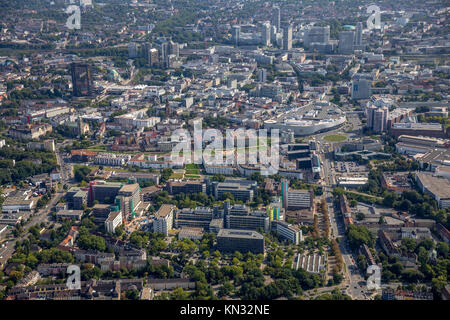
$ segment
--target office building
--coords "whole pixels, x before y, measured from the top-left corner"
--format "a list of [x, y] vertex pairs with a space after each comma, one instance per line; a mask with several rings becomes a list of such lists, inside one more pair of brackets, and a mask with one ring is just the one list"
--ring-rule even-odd
[[73, 91], [73, 96], [88, 96], [93, 94], [94, 88], [92, 75], [91, 66], [87, 64], [81, 63], [71, 63], [71, 72]]
[[135, 43], [129, 43], [128, 46], [128, 57], [131, 58], [136, 58], [138, 55], [138, 45]]
[[247, 206], [243, 205], [234, 205], [226, 209], [224, 213], [224, 222], [225, 228], [232, 229], [259, 230], [261, 229], [267, 232], [269, 231], [270, 223], [269, 217], [267, 216], [266, 212], [259, 211], [255, 211], [251, 212]]
[[232, 253], [238, 251], [244, 253], [251, 252], [257, 254], [261, 253], [264, 254], [264, 237], [259, 233], [255, 231], [245, 230], [221, 229], [217, 235], [217, 246], [219, 251], [227, 253]]
[[363, 28], [363, 24], [362, 22], [358, 22], [356, 26], [355, 44], [355, 46], [361, 47], [363, 45], [362, 36]]
[[283, 221], [274, 221], [272, 225], [272, 230], [279, 234], [281, 237], [297, 245], [303, 240], [302, 237], [302, 231], [297, 227], [291, 224], [289, 224]]
[[213, 212], [211, 208], [205, 207], [198, 207], [194, 209], [188, 208], [184, 208], [176, 211], [174, 224], [175, 228], [187, 227], [191, 227], [202, 228], [207, 231], [213, 218]]
[[174, 214], [175, 206], [167, 204], [163, 204], [157, 212], [156, 211], [155, 218], [153, 224], [153, 231], [155, 232], [162, 233], [166, 236], [168, 236], [169, 232], [173, 227], [173, 218]]
[[288, 210], [308, 209], [312, 208], [313, 204], [313, 199], [314, 199], [312, 191], [308, 190], [299, 190], [289, 189], [287, 193], [287, 204], [286, 206]]
[[169, 40], [169, 54], [175, 56], [177, 59], [179, 56], [179, 44], [171, 40], [170, 42]]
[[225, 193], [229, 193], [233, 196], [235, 200], [249, 201], [253, 201], [254, 193], [254, 186], [245, 184], [241, 184], [239, 180], [234, 181], [228, 181], [218, 183], [215, 189], [215, 197], [218, 199], [225, 199]]
[[450, 207], [450, 182], [447, 178], [436, 177], [428, 173], [418, 172], [416, 174], [416, 181], [418, 185], [422, 192], [430, 194], [438, 203], [439, 208], [445, 209]]
[[169, 64], [170, 47], [169, 42], [163, 42], [160, 47], [160, 65], [165, 68], [167, 68]]
[[273, 22], [272, 22], [276, 29], [277, 34], [279, 31], [280, 33], [281, 25], [281, 14], [280, 9], [278, 6], [274, 6], [273, 9]]
[[366, 79], [354, 79], [353, 81], [352, 79], [351, 95], [352, 99], [358, 100], [363, 99], [368, 99], [371, 95], [371, 81], [370, 81]]
[[203, 236], [203, 230], [202, 228], [186, 227], [182, 227], [178, 235], [178, 240], [182, 241], [184, 239], [189, 239], [193, 241], [197, 240], [201, 240]]
[[266, 22], [262, 24], [261, 31], [261, 44], [264, 46], [269, 46], [271, 42], [271, 36], [270, 23]]
[[353, 53], [353, 50], [355, 35], [354, 31], [342, 31], [339, 33], [339, 37], [338, 52], [341, 54], [349, 54]]
[[112, 210], [111, 209], [111, 205], [105, 204], [95, 204], [92, 210], [92, 219], [94, 223], [99, 224], [104, 224], [105, 222], [108, 218]]
[[267, 80], [267, 70], [265, 69], [258, 69], [258, 73], [257, 71], [258, 77], [258, 81], [262, 83], [265, 83]]
[[281, 196], [282, 208], [287, 209], [288, 202], [287, 201], [288, 192], [289, 186], [289, 181], [287, 180], [282, 180], [281, 183]]
[[239, 44], [241, 29], [241, 27], [236, 25], [232, 27], [232, 41], [235, 46], [238, 46]]
[[312, 27], [306, 34], [304, 41], [306, 47], [310, 47], [313, 44], [317, 43], [322, 44], [326, 44], [330, 42], [330, 28], [331, 27], [328, 26], [324, 27]]
[[59, 210], [56, 214], [56, 219], [64, 219], [77, 220], [81, 220], [81, 218], [84, 212], [83, 210]]
[[82, 189], [77, 187], [73, 187], [68, 190], [68, 191], [65, 196], [65, 199], [69, 209], [79, 210], [83, 209], [83, 205], [87, 205], [88, 191]]
[[147, 61], [148, 65], [152, 67], [156, 67], [159, 66], [159, 53], [157, 49], [155, 48], [150, 48], [147, 53], [148, 57]]
[[393, 123], [389, 128], [389, 133], [392, 137], [396, 138], [401, 135], [422, 136], [442, 138], [446, 138], [447, 134], [445, 128], [439, 123]]
[[122, 186], [119, 190], [116, 197], [116, 204], [119, 205], [120, 200], [120, 209], [122, 210], [123, 218], [126, 219], [134, 218], [137, 209], [141, 203], [141, 198], [140, 187], [138, 183], [134, 184], [127, 184]]
[[195, 181], [179, 182], [171, 181], [167, 183], [166, 188], [169, 194], [174, 195], [182, 193], [186, 194], [195, 193], [206, 193], [206, 183], [201, 181]]
[[292, 49], [292, 26], [290, 25], [286, 25], [283, 29], [283, 50], [287, 51]]
[[103, 203], [112, 204], [119, 191], [122, 187], [124, 183], [119, 183], [100, 181], [92, 181], [89, 183], [88, 196], [88, 205], [91, 206], [93, 205], [94, 201], [98, 201], [99, 203]]

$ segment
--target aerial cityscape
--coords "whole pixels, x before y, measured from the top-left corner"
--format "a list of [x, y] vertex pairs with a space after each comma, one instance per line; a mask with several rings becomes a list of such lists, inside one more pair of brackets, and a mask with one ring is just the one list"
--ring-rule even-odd
[[[448, 117], [450, 74], [450, 1], [379, 0], [0, 0], [0, 300], [304, 300], [450, 300], [450, 121]], [[202, 310], [187, 307], [180, 314], [201, 314]]]

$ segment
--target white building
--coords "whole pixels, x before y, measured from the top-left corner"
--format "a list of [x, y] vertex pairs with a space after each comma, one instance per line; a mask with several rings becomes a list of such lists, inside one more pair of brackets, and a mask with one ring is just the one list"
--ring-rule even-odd
[[131, 156], [129, 155], [123, 154], [103, 153], [99, 153], [95, 158], [95, 163], [100, 165], [115, 166], [122, 166], [126, 164], [131, 158]]
[[173, 227], [173, 215], [175, 207], [176, 206], [165, 204], [163, 204], [155, 215], [155, 218], [153, 224], [153, 231], [155, 232], [162, 233], [166, 236], [168, 236], [169, 232]]
[[297, 245], [302, 241], [303, 241], [302, 232], [299, 228], [295, 226], [282, 221], [274, 221], [273, 224], [273, 228], [274, 226], [276, 232], [280, 234], [283, 238]]
[[111, 212], [108, 217], [105, 221], [105, 228], [107, 232], [114, 233], [116, 228], [121, 225], [122, 225], [122, 219], [123, 221], [122, 212], [120, 211], [114, 211], [116, 212]]

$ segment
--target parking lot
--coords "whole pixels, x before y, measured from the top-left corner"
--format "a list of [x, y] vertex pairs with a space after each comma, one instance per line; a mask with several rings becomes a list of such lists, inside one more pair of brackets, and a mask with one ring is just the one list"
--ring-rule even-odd
[[337, 161], [335, 164], [335, 168], [336, 172], [348, 173], [361, 172], [365, 172], [368, 170], [366, 166], [364, 165], [359, 165], [359, 164], [355, 162], [351, 162]]

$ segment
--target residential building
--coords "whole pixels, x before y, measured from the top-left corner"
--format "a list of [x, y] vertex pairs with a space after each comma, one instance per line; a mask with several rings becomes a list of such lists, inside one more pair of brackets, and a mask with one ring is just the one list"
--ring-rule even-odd
[[169, 230], [171, 230], [173, 226], [173, 218], [175, 207], [175, 206], [167, 204], [163, 204], [157, 212], [156, 211], [155, 218], [153, 224], [153, 231], [155, 232], [162, 233], [166, 236], [168, 236], [169, 232]]
[[123, 220], [122, 213], [121, 211], [114, 211], [110, 213], [108, 217], [105, 221], [105, 229], [107, 232], [114, 233], [116, 228], [121, 225]]

